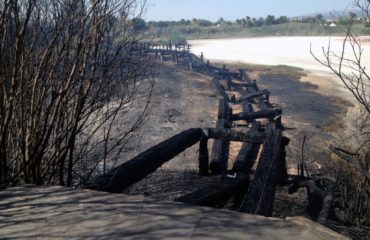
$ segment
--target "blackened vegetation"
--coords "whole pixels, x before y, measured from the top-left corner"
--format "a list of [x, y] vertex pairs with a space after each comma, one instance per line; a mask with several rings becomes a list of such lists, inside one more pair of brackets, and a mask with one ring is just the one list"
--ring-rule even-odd
[[[179, 198], [177, 200], [199, 205], [219, 207], [224, 207], [232, 205], [232, 209], [248, 213], [271, 216], [276, 185], [287, 177], [285, 166], [285, 147], [290, 141], [282, 136], [283, 127], [281, 123], [282, 110], [272, 105], [269, 101], [269, 90], [259, 90], [256, 80], [251, 80], [244, 70], [234, 71], [227, 70], [226, 66], [218, 67], [211, 65], [209, 61], [205, 61], [203, 55], [199, 58], [189, 52], [190, 48], [188, 45], [173, 45], [157, 46], [146, 43], [138, 43], [134, 48], [137, 53], [155, 55], [162, 61], [173, 61], [176, 66], [213, 76], [213, 82], [220, 96], [217, 122], [215, 128], [186, 130], [140, 154], [136, 157], [86, 184], [88, 188], [117, 193], [122, 192], [131, 185], [141, 180], [162, 165], [189, 147], [199, 142], [199, 175], [203, 177], [221, 175], [221, 180], [198, 188], [194, 187], [194, 191]], [[230, 141], [244, 142], [234, 163], [229, 158]], [[233, 113], [233, 109], [239, 104], [243, 112]], [[212, 149], [208, 149], [208, 139], [213, 139]], [[238, 98], [233, 94], [238, 94]], [[256, 170], [252, 170], [253, 166]]]

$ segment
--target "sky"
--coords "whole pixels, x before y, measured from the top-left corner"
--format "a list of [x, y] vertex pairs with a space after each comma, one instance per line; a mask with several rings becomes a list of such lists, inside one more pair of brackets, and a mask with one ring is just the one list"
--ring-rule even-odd
[[238, 18], [243, 18], [247, 16], [254, 17], [265, 17], [269, 14], [276, 16], [285, 16], [292, 17], [318, 13], [322, 12], [341, 11], [347, 8], [351, 8], [353, 0], [147, 0], [147, 12], [144, 20], [153, 20], [157, 21], [162, 20], [170, 20], [191, 19], [196, 18], [201, 19], [205, 19], [213, 21], [217, 20], [221, 17], [227, 20], [234, 20]]

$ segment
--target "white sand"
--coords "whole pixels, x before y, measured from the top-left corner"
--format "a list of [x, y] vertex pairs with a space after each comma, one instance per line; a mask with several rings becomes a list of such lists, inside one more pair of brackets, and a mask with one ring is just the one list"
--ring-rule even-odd
[[[269, 65], [289, 65], [303, 68], [314, 73], [320, 72], [326, 74], [331, 73], [329, 69], [316, 62], [310, 53], [310, 44], [311, 44], [313, 52], [319, 56], [322, 56], [322, 47], [327, 47], [330, 40], [332, 50], [338, 54], [342, 48], [342, 38], [334, 37], [335, 38], [325, 37], [260, 37], [258, 38], [228, 39], [196, 40], [192, 40], [188, 42], [192, 45], [192, 52], [199, 55], [203, 52], [206, 59], [251, 63]], [[366, 66], [370, 65], [370, 45], [367, 40], [363, 45], [364, 49], [363, 64]], [[349, 46], [346, 47], [347, 56], [353, 59]], [[362, 39], [366, 39], [364, 36]]]
[[[310, 53], [310, 45], [312, 50], [319, 58], [323, 57], [322, 48], [327, 48], [330, 41], [330, 50], [337, 54], [340, 54], [343, 46], [343, 37], [259, 37], [257, 38], [225, 39], [195, 40], [188, 41], [192, 46], [191, 50], [194, 54], [199, 55], [203, 52], [205, 58], [211, 60], [220, 60], [228, 62], [237, 62], [268, 65], [287, 65], [300, 67], [309, 72], [311, 76], [318, 76], [319, 80], [314, 82], [320, 87], [319, 92], [326, 95], [334, 95], [344, 97], [349, 100], [354, 101], [353, 96], [343, 87], [337, 85], [341, 84], [337, 77], [332, 73], [330, 69], [317, 62]], [[370, 37], [361, 37], [363, 50], [362, 61], [362, 66], [370, 66]], [[348, 43], [345, 49], [346, 57], [350, 59], [356, 58]], [[313, 81], [312, 77], [300, 79], [303, 81]], [[348, 72], [353, 71], [348, 67], [342, 70]]]

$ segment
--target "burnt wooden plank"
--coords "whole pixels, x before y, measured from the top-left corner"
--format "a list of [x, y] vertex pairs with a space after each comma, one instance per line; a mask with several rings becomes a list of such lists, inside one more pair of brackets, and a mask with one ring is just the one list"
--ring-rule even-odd
[[148, 175], [153, 172], [164, 163], [170, 160], [177, 155], [198, 142], [203, 138], [204, 134], [203, 130], [199, 128], [192, 129], [189, 129], [178, 134], [164, 141], [141, 153], [132, 159], [111, 170], [106, 174], [100, 176], [85, 184], [85, 188], [115, 193], [119, 193], [121, 192], [131, 185], [141, 180]]
[[264, 95], [268, 95], [269, 93], [269, 91], [267, 90], [264, 90], [260, 91], [255, 91], [255, 92], [250, 94], [246, 96], [242, 96], [242, 97], [236, 100], [236, 103], [240, 103], [244, 101], [245, 100], [247, 100], [253, 98], [259, 97]]
[[246, 112], [235, 114], [232, 115], [232, 119], [233, 121], [240, 120], [244, 120], [249, 121], [253, 119], [265, 118], [272, 119], [280, 115], [280, 111], [277, 110], [279, 109], [267, 109], [269, 110], [264, 110], [256, 112]]
[[245, 130], [225, 129], [213, 128], [209, 128], [208, 130], [208, 134], [206, 134], [208, 138], [217, 139], [222, 139], [230, 141], [243, 142], [257, 143], [261, 143], [264, 141], [265, 135], [264, 133], [249, 131], [251, 130]]
[[231, 86], [235, 87], [236, 88], [246, 87], [255, 88], [256, 84], [255, 82], [250, 82], [252, 83], [247, 82], [243, 82], [239, 83], [237, 82], [231, 81]]
[[276, 128], [274, 123], [272, 123], [266, 126], [266, 139], [264, 142], [262, 154], [259, 160], [257, 168], [253, 179], [239, 211], [244, 212], [266, 216], [271, 216], [272, 212], [275, 190], [278, 181], [279, 173], [278, 169], [280, 156], [282, 135], [281, 130]]

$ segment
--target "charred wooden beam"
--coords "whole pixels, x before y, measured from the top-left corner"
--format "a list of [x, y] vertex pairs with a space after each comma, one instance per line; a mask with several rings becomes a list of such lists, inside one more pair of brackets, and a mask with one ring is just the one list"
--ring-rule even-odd
[[[227, 166], [229, 155], [229, 149], [230, 145], [229, 141], [222, 139], [218, 140], [214, 140], [212, 148], [210, 164], [210, 169], [213, 173], [217, 174], [221, 174], [227, 171]], [[229, 107], [228, 100], [224, 99], [220, 99], [219, 101], [218, 118], [217, 122], [216, 127], [222, 129], [231, 127], [230, 121], [232, 113], [232, 109]]]
[[208, 145], [208, 139], [204, 138], [201, 141], [200, 139], [199, 155], [199, 159], [198, 157], [199, 163], [199, 173], [201, 176], [205, 176], [208, 175], [209, 160]]
[[233, 121], [240, 120], [244, 120], [249, 121], [255, 119], [264, 118], [273, 119], [280, 115], [281, 114], [279, 110], [278, 112], [278, 109], [272, 109], [270, 110], [264, 110], [256, 112], [246, 112], [235, 114], [232, 115], [232, 119]]
[[230, 122], [232, 113], [232, 109], [231, 109], [227, 100], [225, 99], [221, 99], [219, 100], [218, 115], [218, 119], [224, 119]]
[[243, 142], [258, 143], [262, 143], [265, 137], [264, 133], [255, 132], [243, 130], [222, 129], [216, 128], [209, 128], [208, 131], [207, 137], [213, 139], [221, 139], [229, 141]]
[[269, 93], [269, 91], [267, 90], [263, 90], [261, 91], [255, 92], [246, 96], [244, 96], [236, 100], [236, 103], [240, 103], [244, 101], [244, 100], [248, 100], [252, 98], [259, 97], [264, 95], [268, 95]]
[[229, 101], [229, 97], [226, 92], [225, 88], [220, 84], [222, 83], [220, 83], [218, 78], [215, 78], [212, 80], [219, 93], [222, 97], [228, 101]]
[[245, 70], [241, 69], [239, 69], [239, 70], [241, 77], [242, 81], [248, 82], [252, 82], [252, 81], [248, 75], [246, 74]]
[[275, 128], [275, 124], [272, 123], [267, 126], [266, 131], [267, 134], [264, 142], [262, 154], [259, 160], [259, 162], [252, 182], [241, 206], [239, 210], [242, 212], [244, 212], [266, 216], [271, 216], [272, 212], [274, 196], [278, 177], [279, 177], [277, 168], [280, 157], [280, 148], [282, 136], [281, 130]]
[[253, 107], [250, 101], [248, 100], [244, 100], [242, 105], [243, 109], [243, 112], [248, 113], [252, 113], [253, 111]]
[[279, 162], [278, 163], [278, 173], [279, 175], [278, 180], [278, 184], [283, 185], [281, 186], [285, 185], [288, 178], [287, 168], [286, 163], [286, 146], [289, 145], [290, 141], [291, 140], [287, 137], [283, 136], [281, 141], [280, 158]]
[[230, 77], [228, 77], [230, 76], [226, 77], [226, 83], [228, 92], [229, 91], [231, 91], [231, 82], [232, 82]]
[[[259, 147], [260, 149], [260, 144], [254, 143], [244, 143], [241, 148], [237, 156], [233, 166], [233, 170], [238, 173], [249, 173], [253, 166], [258, 153]], [[253, 125], [252, 130], [253, 131], [259, 131], [260, 125], [262, 124], [258, 123], [257, 123]]]
[[141, 153], [132, 159], [111, 170], [106, 174], [100, 176], [85, 184], [85, 188], [115, 193], [120, 193], [128, 187], [137, 182], [138, 182], [148, 175], [153, 172], [164, 163], [170, 160], [177, 155], [198, 142], [203, 138], [204, 134], [203, 130], [198, 128], [194, 128], [182, 132], [164, 141]]
[[[221, 174], [227, 171], [227, 165], [229, 156], [229, 152], [230, 142], [226, 139], [217, 139], [213, 141], [212, 149], [210, 163], [210, 170], [215, 174]], [[230, 126], [229, 122], [226, 119], [222, 118], [217, 120], [216, 129], [220, 129], [229, 128]]]
[[238, 194], [239, 191], [248, 187], [249, 181], [249, 175], [239, 175], [234, 179], [226, 179], [218, 183], [213, 183], [206, 186], [175, 200], [188, 203], [195, 205], [207, 206], [212, 207], [222, 207], [233, 195]]
[[246, 83], [248, 82], [239, 83], [232, 81], [231, 80], [231, 85], [234, 87], [238, 88], [245, 87], [255, 88], [256, 86], [256, 82]]

